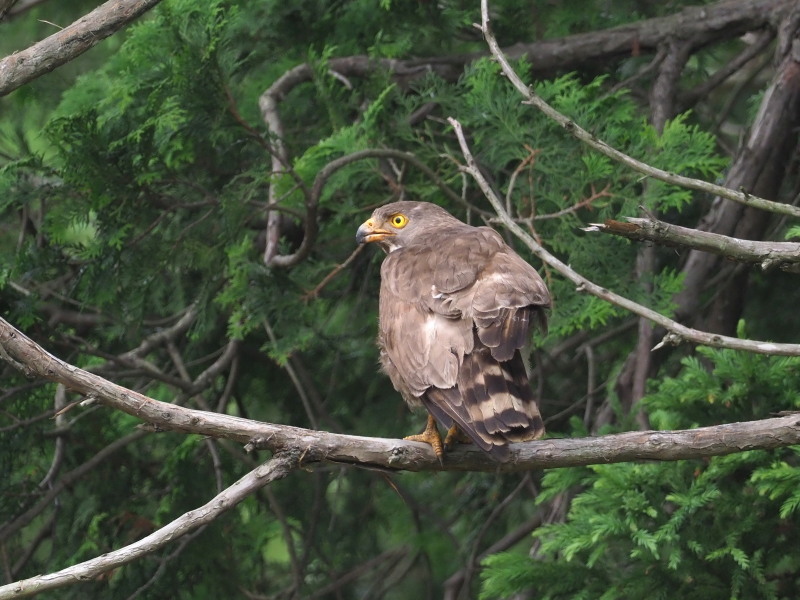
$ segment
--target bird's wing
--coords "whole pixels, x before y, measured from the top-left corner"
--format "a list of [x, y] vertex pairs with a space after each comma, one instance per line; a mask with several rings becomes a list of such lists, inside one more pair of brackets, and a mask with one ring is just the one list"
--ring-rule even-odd
[[[472, 322], [446, 312], [434, 310], [442, 303], [432, 290], [431, 253], [398, 250], [389, 254], [382, 264], [380, 304], [379, 343], [391, 362], [391, 367], [387, 371], [394, 370], [413, 396], [420, 397], [429, 387], [444, 388], [454, 387], [463, 356], [472, 350]], [[393, 377], [396, 388], [402, 390]]]
[[551, 305], [550, 296], [546, 286], [536, 270], [505, 244], [499, 234], [488, 228], [478, 228], [479, 235], [486, 240], [483, 245], [493, 250], [484, 261], [481, 270], [471, 289], [453, 293], [453, 304], [475, 323], [477, 334], [481, 341], [490, 348], [493, 356], [499, 361], [511, 360], [515, 352], [529, 342], [531, 326], [536, 324], [546, 333], [546, 321], [545, 310]]
[[490, 228], [467, 228], [432, 245], [392, 251], [383, 262], [380, 307], [380, 344], [388, 356], [384, 364], [396, 387], [418, 397], [439, 422], [446, 426], [455, 423], [483, 449], [502, 461], [508, 458], [507, 442], [539, 438], [544, 432], [542, 420], [528, 383], [520, 350], [527, 342], [532, 322], [551, 303], [546, 287], [535, 270], [505, 245], [501, 237]]

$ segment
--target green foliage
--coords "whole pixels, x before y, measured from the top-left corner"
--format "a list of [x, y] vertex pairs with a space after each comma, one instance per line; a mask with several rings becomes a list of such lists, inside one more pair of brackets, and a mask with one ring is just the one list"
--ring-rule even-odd
[[790, 240], [794, 238], [800, 238], [800, 226], [794, 226], [789, 228], [785, 234], [785, 239]]
[[[0, 304], [3, 316], [60, 357], [159, 399], [252, 419], [373, 436], [400, 437], [420, 426], [376, 367], [377, 253], [369, 248], [332, 279], [325, 279], [354, 252], [354, 231], [375, 206], [399, 197], [434, 201], [478, 225], [483, 222], [411, 165], [372, 158], [350, 163], [332, 174], [319, 196], [319, 231], [310, 256], [290, 269], [267, 268], [262, 259], [270, 185], [283, 213], [281, 253], [293, 253], [302, 239], [306, 207], [303, 191], [331, 161], [367, 148], [395, 148], [412, 153], [466, 201], [486, 210], [489, 204], [457, 168], [463, 158], [445, 117], [460, 119], [477, 159], [523, 225], [564, 261], [602, 285], [668, 314], [682, 282], [675, 252], [659, 252], [659, 271], [639, 277], [634, 272], [637, 244], [581, 232], [586, 223], [636, 214], [640, 205], [688, 223], [695, 194], [645, 179], [581, 145], [526, 104], [487, 58], [473, 62], [457, 77], [333, 73], [329, 61], [341, 57], [404, 58], [485, 52], [485, 44], [471, 25], [479, 16], [473, 2], [165, 0], [137, 24], [97, 46], [82, 59], [0, 101]], [[518, 487], [514, 475], [448, 473], [395, 475], [334, 468], [298, 473], [241, 503], [186, 544], [125, 566], [106, 579], [61, 591], [59, 598], [217, 598], [235, 596], [438, 597], [443, 581], [559, 495], [577, 495], [566, 524], [545, 526], [536, 535], [536, 561], [521, 548], [486, 559], [482, 596], [496, 599], [532, 587], [541, 598], [788, 597], [797, 589], [797, 453], [790, 450], [670, 464], [609, 465], [544, 473], [536, 506], [520, 491], [497, 514], [494, 509]], [[192, 436], [159, 432], [118, 447], [59, 493], [57, 506], [4, 543], [7, 555], [22, 555], [40, 530], [48, 534], [16, 578], [47, 572], [129, 544], [212, 497], [254, 465], [238, 448]], [[716, 179], [724, 166], [704, 110], [676, 116], [658, 134], [638, 96], [617, 84], [640, 70], [649, 57], [632, 57], [607, 68], [591, 67], [534, 81], [527, 61], [514, 64], [547, 101], [613, 146], [670, 171]], [[63, 415], [64, 428], [50, 420], [54, 387], [13, 375], [4, 379], [0, 411], [0, 521], [10, 521], [29, 510], [46, 493], [39, 485], [53, 464], [57, 439], [66, 442], [60, 474], [71, 472], [137, 431], [138, 419], [101, 407], [75, 407]], [[795, 361], [703, 350], [679, 364], [676, 377], [656, 383], [646, 404], [654, 427], [677, 428], [754, 418], [797, 407], [798, 365]], [[630, 316], [544, 269], [555, 300], [548, 338], [533, 340], [550, 374], [540, 384], [546, 418], [579, 401], [586, 391], [583, 360], [550, 351], [572, 341], [609, 334]], [[676, 9], [674, 3], [591, 2], [577, 12], [568, 2], [507, 0], [492, 3], [494, 28], [505, 45], [610, 26]], [[279, 106], [293, 173], [271, 173], [270, 139], [257, 100], [285, 72], [307, 61], [313, 76], [289, 92]], [[67, 24], [94, 3], [59, 3], [4, 31], [0, 44], [10, 52], [50, 33], [38, 19]], [[597, 350], [594, 376], [620, 418], [615, 431], [632, 422], [611, 390], [631, 345], [631, 336], [622, 333]], [[190, 306], [198, 315], [188, 331], [143, 355], [150, 365], [114, 359], [175, 324]], [[199, 393], [185, 390], [233, 341], [238, 343], [237, 360]], [[589, 434], [573, 407], [547, 427], [552, 436]], [[387, 560], [331, 593], [323, 590], [381, 555]], [[699, 81], [708, 65], [697, 63], [691, 71]], [[508, 240], [534, 264], [538, 264], [516, 240]]]
[[[494, 556], [484, 562], [482, 598], [500, 598], [530, 587], [542, 598], [792, 598], [800, 587], [796, 572], [800, 559], [793, 550], [798, 529], [800, 466], [798, 447], [773, 452], [751, 451], [701, 460], [658, 463], [602, 465], [545, 473], [540, 503], [577, 489], [566, 522], [542, 526], [534, 534], [541, 544], [536, 559], [511, 553]], [[749, 354], [736, 351], [698, 348], [699, 357], [686, 357], [677, 376], [663, 380], [645, 402], [654, 429], [690, 428], [724, 422], [764, 418], [779, 410], [797, 410], [800, 385], [800, 359]], [[573, 567], [577, 576], [568, 575]]]

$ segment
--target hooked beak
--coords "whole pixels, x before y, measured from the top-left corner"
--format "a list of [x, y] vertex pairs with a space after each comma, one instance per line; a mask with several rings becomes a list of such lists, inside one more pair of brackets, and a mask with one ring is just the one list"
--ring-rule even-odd
[[356, 236], [356, 243], [361, 244], [379, 241], [391, 236], [395, 235], [393, 232], [376, 227], [376, 223], [373, 219], [369, 219], [358, 228]]

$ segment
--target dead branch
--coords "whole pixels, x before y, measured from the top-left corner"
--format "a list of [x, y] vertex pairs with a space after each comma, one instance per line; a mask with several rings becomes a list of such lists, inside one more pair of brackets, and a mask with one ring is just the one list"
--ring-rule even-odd
[[676, 112], [680, 113], [695, 105], [700, 99], [705, 97], [745, 65], [764, 51], [775, 37], [773, 31], [766, 29], [757, 34], [756, 39], [743, 50], [704, 81], [688, 91], [680, 95], [678, 102], [679, 107]]
[[285, 477], [297, 467], [298, 456], [290, 453], [275, 456], [249, 473], [204, 505], [186, 513], [144, 538], [130, 545], [56, 572], [37, 576], [0, 587], [0, 600], [28, 597], [49, 590], [64, 587], [78, 582], [89, 581], [104, 573], [136, 560], [161, 548], [171, 542], [216, 519], [219, 515], [235, 506], [254, 492], [271, 482]]
[[652, 218], [640, 218], [626, 217], [627, 223], [609, 219], [601, 224], [592, 224], [583, 231], [597, 231], [615, 235], [638, 241], [647, 241], [667, 246], [686, 247], [723, 256], [729, 259], [745, 263], [758, 264], [764, 270], [776, 267], [789, 272], [800, 272], [800, 244], [791, 242], [756, 241], [746, 240], [674, 225]]
[[158, 4], [160, 0], [109, 0], [85, 16], [56, 33], [26, 49], [15, 53], [0, 60], [0, 97], [72, 60]]
[[0, 20], [1, 22], [12, 7], [13, 7], [17, 0], [0, 0]]
[[[277, 245], [271, 250], [268, 247], [265, 251], [265, 264], [286, 268], [305, 260], [312, 250], [318, 233], [317, 212], [318, 205], [325, 185], [332, 175], [344, 167], [357, 161], [375, 158], [384, 158], [401, 160], [414, 166], [432, 181], [448, 198], [469, 208], [473, 209], [466, 201], [457, 194], [431, 169], [413, 154], [393, 149], [374, 148], [358, 151], [332, 160], [319, 171], [310, 190], [305, 191], [306, 197], [306, 210], [303, 240], [297, 250], [291, 254], [285, 255], [277, 254]], [[269, 245], [271, 232], [277, 235], [278, 230], [269, 228], [278, 226], [273, 224], [271, 215], [278, 213], [272, 209], [267, 225]], [[277, 244], [277, 237], [273, 242]]]
[[439, 470], [505, 472], [641, 460], [672, 460], [707, 457], [754, 449], [772, 449], [800, 443], [800, 414], [749, 422], [735, 423], [681, 431], [639, 431], [606, 436], [575, 439], [550, 439], [511, 446], [512, 460], [501, 466], [475, 447], [465, 447], [448, 454], [444, 466], [440, 465], [429, 446], [417, 442], [336, 434], [250, 420], [223, 414], [190, 409], [159, 401], [125, 388], [58, 359], [0, 318], [0, 344], [11, 358], [23, 365], [27, 374], [63, 384], [74, 391], [93, 396], [105, 405], [138, 417], [158, 429], [197, 434], [232, 440], [245, 445], [245, 449], [268, 449], [274, 452], [297, 451], [304, 466], [325, 462], [398, 470], [422, 471]]
[[[780, 192], [791, 169], [791, 161], [797, 141], [797, 125], [800, 112], [800, 63], [789, 42], [797, 37], [800, 5], [796, 4], [794, 10], [787, 15], [779, 28], [774, 60], [776, 67], [769, 86], [765, 89], [756, 115], [723, 181], [725, 188], [746, 189], [764, 196], [774, 197]], [[709, 282], [726, 267], [717, 256], [706, 252], [690, 250], [683, 266], [684, 287], [675, 297], [676, 314], [679, 319], [724, 333], [733, 331], [740, 315], [737, 305], [741, 306], [741, 292], [746, 287], [741, 279], [726, 285], [717, 285], [713, 288], [714, 304], [702, 319], [698, 310], [703, 295], [709, 288]], [[719, 197], [712, 200], [711, 207], [697, 225], [697, 229], [742, 239], [762, 239], [767, 227], [768, 215], [739, 204], [726, 201]]]

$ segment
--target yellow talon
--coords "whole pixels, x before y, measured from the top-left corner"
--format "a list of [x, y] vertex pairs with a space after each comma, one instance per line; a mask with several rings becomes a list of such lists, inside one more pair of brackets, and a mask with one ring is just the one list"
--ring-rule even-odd
[[473, 442], [456, 424], [453, 424], [447, 432], [444, 442], [444, 446], [448, 451], [452, 449], [456, 443], [468, 444]]
[[404, 440], [423, 442], [429, 444], [432, 448], [441, 465], [443, 463], [443, 454], [444, 450], [440, 434], [439, 433], [436, 422], [432, 415], [429, 414], [426, 427], [422, 433], [405, 437]]

